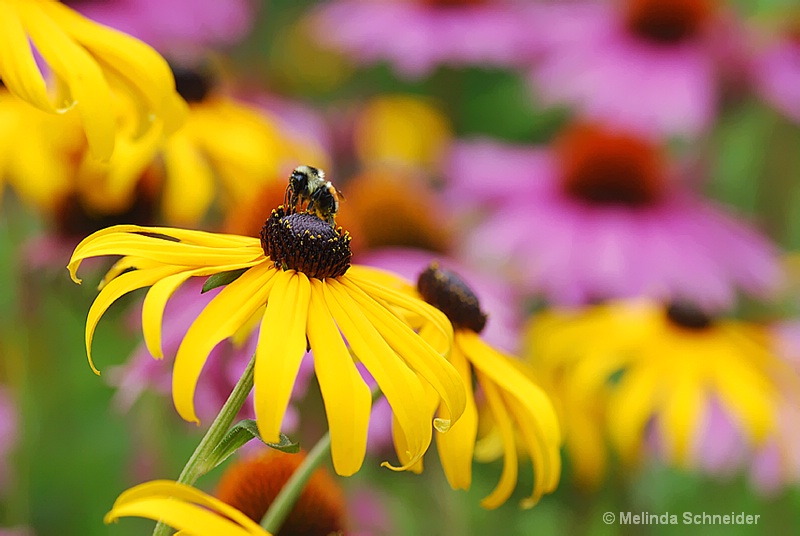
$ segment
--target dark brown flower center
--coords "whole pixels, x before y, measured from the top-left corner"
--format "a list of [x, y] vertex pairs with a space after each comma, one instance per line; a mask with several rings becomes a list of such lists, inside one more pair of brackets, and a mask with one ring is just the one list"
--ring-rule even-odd
[[472, 290], [456, 273], [439, 267], [438, 263], [434, 262], [424, 271], [419, 275], [417, 287], [423, 299], [443, 312], [449, 319], [455, 328], [464, 328], [479, 333], [484, 329], [488, 316], [481, 310], [479, 300]]
[[662, 156], [657, 147], [645, 140], [631, 134], [613, 131], [595, 125], [582, 124], [571, 127], [563, 133], [555, 146], [559, 164], [561, 184], [564, 192], [570, 197], [592, 205], [620, 205], [632, 207], [646, 206], [658, 202], [664, 193], [666, 184]]
[[682, 328], [700, 331], [708, 328], [713, 325], [713, 321], [711, 317], [697, 306], [687, 302], [673, 302], [667, 306], [666, 311], [667, 319], [673, 324]]
[[57, 233], [65, 237], [84, 237], [101, 229], [121, 224], [152, 225], [155, 221], [158, 205], [158, 199], [160, 187], [159, 180], [151, 170], [147, 170], [137, 184], [133, 198], [127, 206], [111, 212], [99, 210], [90, 206], [77, 192], [71, 192], [58, 201], [53, 212], [53, 220]]
[[265, 254], [273, 260], [276, 267], [285, 270], [295, 270], [303, 273], [307, 276], [319, 279], [338, 277], [344, 274], [349, 268], [352, 255], [349, 244], [351, 239], [350, 235], [340, 227], [335, 228], [315, 215], [308, 213], [294, 213], [286, 214], [284, 206], [274, 209], [261, 230], [261, 244]]
[[714, 0], [626, 0], [626, 9], [625, 20], [628, 30], [638, 37], [658, 45], [671, 45], [690, 40], [700, 34], [713, 13], [714, 9]]
[[175, 80], [176, 90], [188, 103], [198, 103], [205, 100], [216, 85], [216, 81], [213, 75], [208, 68], [200, 67], [188, 67], [171, 65]]
[[[223, 475], [217, 490], [217, 497], [224, 502], [238, 509], [255, 522], [260, 523], [267, 510], [283, 487], [304, 459], [304, 454], [288, 454], [275, 451], [252, 459], [241, 461], [231, 466]], [[303, 490], [276, 536], [328, 536], [341, 533], [346, 529], [346, 503], [344, 495], [337, 483], [324, 469], [317, 469]]]

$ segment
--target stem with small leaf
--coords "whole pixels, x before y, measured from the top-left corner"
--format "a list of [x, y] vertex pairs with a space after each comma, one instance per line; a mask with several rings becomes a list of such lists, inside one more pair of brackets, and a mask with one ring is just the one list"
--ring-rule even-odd
[[[253, 387], [254, 383], [254, 374], [255, 356], [253, 356], [247, 366], [224, 405], [182, 470], [177, 482], [188, 485], [192, 485], [202, 476], [215, 467], [211, 458], [211, 454], [227, 433]], [[162, 523], [157, 523], [152, 536], [165, 536], [169, 534], [170, 528]]]

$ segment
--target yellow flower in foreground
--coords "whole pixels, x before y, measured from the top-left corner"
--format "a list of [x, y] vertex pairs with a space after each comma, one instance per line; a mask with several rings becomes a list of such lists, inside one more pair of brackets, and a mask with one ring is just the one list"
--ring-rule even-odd
[[472, 463], [478, 429], [478, 414], [472, 388], [473, 373], [483, 394], [501, 442], [504, 465], [500, 481], [493, 492], [481, 502], [485, 508], [497, 508], [511, 496], [517, 482], [518, 470], [517, 436], [532, 460], [535, 474], [533, 494], [522, 503], [522, 507], [533, 507], [544, 493], [552, 492], [558, 485], [561, 468], [559, 448], [561, 441], [557, 417], [548, 396], [520, 369], [523, 364], [489, 346], [479, 336], [485, 325], [487, 317], [481, 310], [476, 294], [456, 274], [433, 264], [419, 276], [418, 287], [423, 298], [443, 311], [454, 325], [454, 345], [450, 357], [451, 362], [459, 372], [467, 388], [467, 408], [461, 420], [446, 434], [437, 434], [437, 446], [444, 471], [451, 486], [455, 489], [467, 489], [471, 486]]
[[[172, 73], [165, 60], [149, 46], [127, 35], [89, 20], [59, 2], [52, 0], [0, 0], [0, 76], [10, 92], [42, 110], [51, 113], [65, 113], [74, 107], [81, 118], [92, 153], [99, 159], [108, 159], [114, 151], [117, 118], [111, 88], [119, 89], [137, 103], [141, 118], [140, 133], [158, 124], [170, 133], [180, 126], [185, 112], [185, 104], [175, 91]], [[56, 95], [50, 95], [43, 75], [36, 61], [31, 44], [43, 59], [56, 81]]]
[[105, 523], [115, 522], [122, 517], [142, 517], [162, 522], [191, 536], [269, 536], [268, 532], [240, 511], [217, 499], [190, 486], [171, 481], [160, 480], [140, 484], [122, 493], [115, 502], [111, 510], [105, 517]]
[[[406, 468], [422, 457], [433, 438], [424, 390], [430, 385], [441, 397], [450, 417], [434, 421], [437, 428], [444, 431], [463, 414], [466, 403], [465, 389], [460, 376], [445, 358], [452, 340], [452, 328], [443, 314], [426, 303], [391, 288], [383, 283], [397, 278], [367, 267], [350, 266], [349, 236], [309, 213], [289, 213], [281, 207], [273, 211], [262, 230], [262, 239], [167, 228], [116, 226], [93, 234], [78, 245], [68, 267], [77, 283], [76, 271], [84, 258], [107, 255], [125, 255], [110, 271], [87, 317], [86, 344], [91, 364], [91, 341], [99, 318], [116, 299], [133, 290], [151, 286], [143, 305], [143, 332], [148, 349], [157, 358], [161, 358], [161, 325], [165, 304], [174, 291], [190, 277], [203, 277], [235, 270], [245, 270], [240, 277], [225, 287], [205, 308], [186, 333], [176, 355], [173, 374], [173, 398], [178, 413], [186, 420], [197, 421], [193, 401], [198, 377], [212, 348], [257, 317], [261, 319], [255, 366], [255, 414], [263, 440], [278, 442], [280, 427], [300, 364], [308, 344], [314, 352], [316, 372], [329, 421], [334, 467], [339, 474], [351, 475], [361, 467], [365, 453], [371, 398], [370, 389], [358, 373], [351, 351], [371, 373], [393, 410], [406, 441], [404, 451], [398, 453]], [[413, 331], [404, 319], [410, 316], [425, 320], [422, 332], [432, 334], [424, 338]]]
[[[666, 308], [657, 303], [631, 300], [609, 303], [578, 312], [557, 311], [540, 315], [533, 323], [530, 332], [532, 358], [541, 370], [550, 371], [560, 387], [558, 395], [566, 400], [564, 420], [569, 423], [575, 416], [567, 410], [604, 402], [605, 424], [612, 443], [625, 461], [635, 462], [640, 456], [652, 425], [667, 457], [684, 466], [690, 461], [712, 404], [718, 402], [752, 445], [760, 446], [775, 428], [782, 390], [794, 376], [791, 370], [773, 351], [768, 331], [760, 326], [738, 321], [712, 319], [697, 308], [686, 304], [674, 304]], [[570, 436], [567, 424], [567, 442], [578, 456], [583, 450], [581, 433]], [[589, 456], [597, 456], [597, 442], [590, 442]]]

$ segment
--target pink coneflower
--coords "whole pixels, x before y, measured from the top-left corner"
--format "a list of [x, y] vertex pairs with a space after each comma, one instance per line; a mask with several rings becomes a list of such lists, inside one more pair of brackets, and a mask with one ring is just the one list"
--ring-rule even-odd
[[624, 126], [662, 134], [697, 134], [708, 127], [716, 113], [718, 72], [721, 60], [731, 52], [730, 36], [722, 36], [726, 18], [716, 0], [621, 0], [592, 2], [554, 2], [541, 6], [530, 20], [529, 31], [538, 36], [540, 60], [532, 72], [532, 81], [546, 103], [562, 103], [576, 106], [588, 118], [615, 122]]
[[796, 121], [800, 121], [800, 20], [798, 27], [773, 41], [755, 56], [753, 63], [753, 75], [756, 89], [765, 100], [780, 111]]
[[232, 44], [244, 38], [252, 26], [256, 4], [254, 0], [227, 0], [223, 2], [216, 0], [116, 0], [112, 2], [100, 0], [74, 0], [65, 2], [93, 20], [120, 30], [144, 41], [163, 52], [183, 55], [207, 46]]
[[724, 306], [733, 301], [737, 287], [752, 293], [764, 293], [772, 289], [780, 275], [775, 250], [767, 240], [717, 206], [699, 197], [678, 181], [656, 145], [633, 134], [591, 124], [579, 124], [568, 128], [551, 148], [510, 147], [486, 141], [463, 143], [455, 151], [449, 168], [453, 179], [448, 188], [454, 201], [474, 200], [475, 206], [490, 209], [485, 220], [466, 241], [464, 254], [506, 269], [529, 290], [560, 304], [577, 304], [599, 299], [647, 295], [666, 300], [686, 298], [708, 307]]
[[523, 15], [528, 9], [518, 2], [503, 0], [338, 0], [325, 4], [315, 15], [316, 30], [313, 35], [323, 42], [348, 54], [361, 63], [370, 64], [382, 61], [388, 62], [401, 74], [408, 77], [424, 76], [440, 65], [519, 66], [527, 59], [525, 44], [529, 39], [531, 29], [525, 24]]

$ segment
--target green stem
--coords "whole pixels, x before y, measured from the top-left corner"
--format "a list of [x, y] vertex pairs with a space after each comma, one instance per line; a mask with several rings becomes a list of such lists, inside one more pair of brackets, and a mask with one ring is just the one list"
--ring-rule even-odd
[[[331, 445], [330, 432], [327, 433], [317, 442], [280, 491], [259, 524], [271, 534], [277, 534], [286, 519], [294, 506], [308, 481], [314, 472], [328, 455]], [[380, 389], [376, 387], [372, 392], [372, 403], [381, 395]]]
[[272, 534], [277, 534], [282, 525], [296, 503], [306, 484], [322, 461], [327, 458], [330, 451], [330, 432], [327, 433], [319, 440], [289, 479], [271, 504], [260, 525]]
[[[202, 476], [213, 468], [213, 464], [209, 463], [210, 455], [231, 427], [235, 418], [253, 387], [254, 383], [254, 374], [255, 356], [253, 356], [247, 366], [224, 405], [189, 459], [183, 469], [177, 481], [184, 484], [192, 485]], [[152, 536], [165, 536], [169, 534], [170, 528], [162, 523], [157, 523]]]

